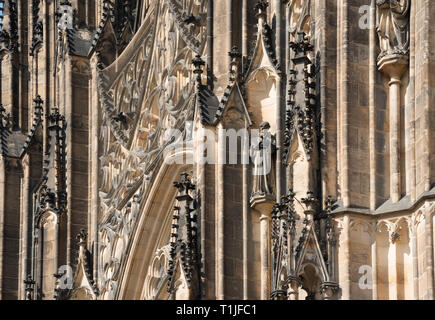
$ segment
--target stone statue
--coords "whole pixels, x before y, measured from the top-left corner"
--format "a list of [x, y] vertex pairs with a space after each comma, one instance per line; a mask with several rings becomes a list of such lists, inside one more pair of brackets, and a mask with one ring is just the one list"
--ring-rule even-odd
[[251, 144], [250, 156], [253, 162], [254, 167], [253, 170], [253, 187], [252, 196], [259, 195], [273, 195], [271, 184], [273, 171], [272, 166], [272, 155], [275, 150], [275, 143], [274, 138], [269, 131], [271, 125], [267, 122], [263, 122], [260, 126], [260, 134], [255, 141]]
[[381, 53], [380, 58], [390, 54], [396, 54], [407, 55], [409, 51], [409, 22], [410, 0], [377, 0], [377, 19], [378, 23], [377, 28], [380, 43]]

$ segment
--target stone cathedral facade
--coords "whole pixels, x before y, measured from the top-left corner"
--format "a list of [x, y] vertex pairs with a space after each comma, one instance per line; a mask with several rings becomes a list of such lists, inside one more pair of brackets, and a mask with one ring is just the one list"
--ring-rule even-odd
[[0, 1], [0, 299], [58, 300], [165, 299], [264, 299], [287, 300], [310, 299], [434, 299], [435, 147], [435, 6], [428, 0], [98, 0], [8, 0]]

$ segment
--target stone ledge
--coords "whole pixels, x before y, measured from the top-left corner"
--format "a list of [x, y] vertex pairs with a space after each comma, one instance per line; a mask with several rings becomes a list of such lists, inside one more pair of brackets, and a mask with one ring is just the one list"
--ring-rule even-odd
[[351, 213], [369, 216], [378, 216], [396, 213], [404, 213], [407, 211], [413, 211], [426, 200], [433, 199], [435, 200], [435, 187], [428, 191], [423, 193], [419, 196], [417, 200], [412, 203], [409, 195], [402, 198], [396, 203], [392, 203], [392, 199], [389, 199], [385, 202], [373, 212], [368, 208], [356, 207], [349, 207], [347, 208], [343, 207], [341, 200], [336, 203], [337, 207], [331, 212], [334, 214]]

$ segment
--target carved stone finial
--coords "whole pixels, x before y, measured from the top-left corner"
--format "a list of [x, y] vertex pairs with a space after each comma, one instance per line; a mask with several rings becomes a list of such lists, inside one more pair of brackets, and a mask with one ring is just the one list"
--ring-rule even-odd
[[202, 59], [200, 55], [196, 55], [194, 59], [192, 59], [192, 64], [193, 64], [195, 68], [194, 67], [193, 73], [197, 75], [197, 81], [200, 85], [201, 79], [201, 75], [203, 72], [202, 67], [205, 66], [205, 62]]
[[228, 53], [231, 60], [230, 63], [230, 75], [231, 73], [230, 79], [231, 81], [235, 81], [238, 77], [239, 73], [239, 69], [240, 59], [242, 55], [241, 54], [239, 51], [239, 48], [236, 46], [235, 45], [229, 53]]
[[189, 14], [183, 21], [183, 22], [190, 25], [191, 24], [198, 27], [201, 26], [201, 18], [192, 14]]
[[289, 44], [291, 49], [293, 50], [295, 54], [295, 58], [297, 58], [303, 56], [307, 56], [309, 52], [311, 52], [314, 48], [314, 46], [310, 43], [309, 39], [305, 33], [306, 32], [298, 32], [297, 35], [297, 39], [294, 43], [293, 41]]
[[315, 210], [315, 206], [317, 205], [318, 201], [314, 196], [314, 193], [310, 191], [307, 192], [307, 197], [300, 200], [304, 205], [305, 203], [306, 209], [305, 213], [306, 215], [310, 215], [314, 214]]
[[205, 66], [205, 62], [202, 59], [200, 55], [196, 55], [194, 59], [192, 59], [192, 64], [193, 64], [195, 68], [194, 67], [193, 73], [196, 74], [196, 84], [197, 92], [199, 92], [201, 91], [203, 87], [202, 84], [202, 79], [203, 69], [201, 69]]
[[50, 121], [51, 125], [49, 128], [50, 129], [60, 129], [59, 124], [62, 121], [64, 121], [64, 116], [61, 115], [58, 108], [54, 108], [52, 113], [47, 116], [47, 119]]
[[257, 12], [265, 12], [269, 6], [269, 2], [267, 1], [261, 0], [256, 3], [255, 7], [254, 7]]
[[200, 70], [202, 74], [202, 70], [201, 67], [205, 65], [205, 63], [202, 59], [200, 55], [196, 55], [194, 59], [192, 59], [192, 63], [195, 67], [195, 70]]
[[177, 200], [181, 201], [188, 200], [192, 200], [191, 196], [189, 195], [189, 191], [194, 189], [197, 187], [193, 184], [192, 183], [189, 175], [185, 172], [181, 174], [181, 178], [180, 182], [174, 182], [173, 185], [178, 189], [179, 193], [178, 197], [177, 195]]
[[42, 115], [43, 107], [43, 100], [42, 100], [40, 95], [37, 95], [35, 99], [32, 101], [36, 104], [34, 105], [35, 113], [35, 114], [39, 116]]
[[267, 9], [269, 6], [269, 2], [261, 0], [259, 1], [258, 1], [254, 8], [256, 12], [256, 18], [259, 20], [266, 20], [267, 16]]
[[0, 126], [3, 127], [3, 120], [7, 118], [6, 114], [6, 110], [3, 105], [4, 104], [0, 104]]
[[79, 233], [76, 238], [77, 238], [78, 242], [78, 243], [81, 247], [83, 244], [86, 244], [88, 234], [87, 236], [87, 234], [84, 229], [81, 229]]
[[241, 57], [241, 54], [238, 47], [237, 46], [233, 46], [231, 51], [229, 52], [229, 56], [234, 60]]
[[328, 213], [331, 213], [332, 211], [334, 201], [333, 200], [331, 196], [328, 196], [326, 200], [325, 201], [325, 208]]

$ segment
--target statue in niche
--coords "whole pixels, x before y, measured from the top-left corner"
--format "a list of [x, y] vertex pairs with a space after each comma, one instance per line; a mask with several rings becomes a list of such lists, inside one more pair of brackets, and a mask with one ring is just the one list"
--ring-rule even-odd
[[253, 187], [252, 196], [259, 196], [272, 195], [272, 176], [273, 174], [272, 157], [275, 152], [275, 137], [270, 134], [270, 124], [267, 122], [263, 122], [260, 126], [260, 133], [256, 139], [251, 145], [250, 156], [253, 162]]
[[380, 58], [390, 54], [394, 54], [407, 55], [409, 52], [409, 42], [410, 37], [409, 32], [409, 22], [410, 0], [377, 0], [377, 19], [378, 23], [377, 30], [379, 38], [381, 51]]

